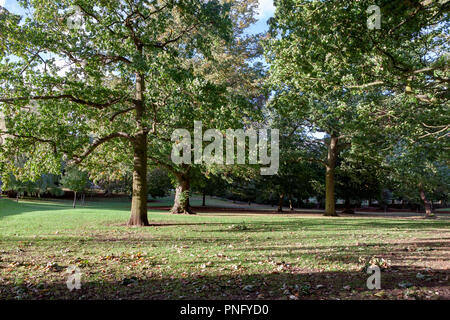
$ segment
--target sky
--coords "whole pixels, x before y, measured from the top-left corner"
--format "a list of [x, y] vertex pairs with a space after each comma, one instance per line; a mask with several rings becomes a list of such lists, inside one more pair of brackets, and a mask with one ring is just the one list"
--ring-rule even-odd
[[[258, 22], [251, 27], [248, 32], [251, 33], [259, 33], [267, 31], [267, 21], [273, 14], [275, 9], [273, 4], [273, 0], [259, 0], [259, 7]], [[10, 11], [17, 14], [23, 14], [24, 12], [17, 3], [17, 0], [0, 0], [0, 6], [4, 7]]]
[[249, 32], [252, 33], [259, 33], [267, 31], [267, 20], [271, 17], [273, 16], [275, 9], [273, 2], [273, 0], [259, 0], [259, 7], [258, 22], [250, 28]]

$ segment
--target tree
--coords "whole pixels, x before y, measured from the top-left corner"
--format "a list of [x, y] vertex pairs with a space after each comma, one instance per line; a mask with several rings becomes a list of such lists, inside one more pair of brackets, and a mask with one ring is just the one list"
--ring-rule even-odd
[[441, 198], [445, 199], [449, 193], [450, 177], [448, 165], [448, 160], [437, 157], [430, 150], [405, 148], [398, 146], [395, 150], [387, 159], [387, 161], [393, 169], [390, 177], [395, 186], [395, 194], [413, 201], [421, 201], [425, 209], [425, 217], [430, 217], [432, 213], [432, 203], [430, 197], [440, 193]]
[[[447, 2], [393, 1], [379, 1], [383, 22], [380, 30], [367, 28], [367, 9], [374, 3], [370, 1], [328, 1], [284, 0], [276, 2], [276, 11], [271, 23], [270, 36], [266, 42], [266, 55], [271, 64], [271, 83], [285, 115], [306, 120], [315, 129], [326, 133], [327, 158], [324, 162], [326, 169], [326, 215], [335, 215], [334, 198], [334, 180], [336, 164], [341, 151], [352, 146], [358, 140], [371, 139], [369, 134], [377, 124], [382, 123], [381, 129], [403, 135], [412, 140], [434, 137], [442, 141], [448, 132], [448, 118], [445, 114], [446, 84], [448, 80], [446, 32], [448, 28], [446, 17]], [[398, 141], [390, 138], [391, 148]], [[361, 150], [367, 149], [360, 143]]]
[[[149, 1], [101, 1], [85, 0], [63, 1], [46, 0], [37, 2], [19, 1], [24, 8], [31, 9], [32, 15], [24, 20], [3, 10], [0, 14], [1, 44], [0, 85], [3, 89], [0, 100], [3, 104], [7, 130], [0, 134], [11, 136], [6, 143], [10, 165], [17, 149], [28, 155], [28, 161], [40, 166], [39, 171], [56, 172], [61, 164], [61, 159], [73, 160], [79, 164], [94, 154], [99, 145], [108, 148], [118, 139], [125, 141], [126, 149], [121, 151], [133, 159], [133, 195], [129, 225], [148, 226], [147, 209], [147, 152], [149, 136], [153, 139], [159, 129], [155, 112], [162, 97], [152, 90], [152, 83], [156, 78], [160, 83], [185, 80], [186, 67], [177, 58], [178, 54], [208, 56], [208, 48], [219, 39], [228, 39], [230, 25], [226, 5], [222, 6], [216, 1], [185, 0]], [[82, 25], [78, 24], [77, 16], [82, 18]]]
[[172, 182], [170, 177], [167, 171], [163, 169], [159, 168], [155, 168], [149, 172], [148, 177], [148, 194], [154, 198], [167, 196], [169, 194], [169, 190], [173, 188]]
[[[261, 49], [258, 43], [260, 35], [246, 35], [245, 30], [255, 21], [257, 0], [241, 0], [230, 2], [230, 17], [232, 24], [231, 41], [227, 42], [223, 40], [213, 43], [210, 48], [212, 60], [208, 60], [198, 56], [182, 56], [183, 63], [190, 66], [192, 71], [192, 82], [176, 83], [170, 85], [153, 80], [153, 87], [157, 86], [159, 93], [165, 97], [156, 116], [163, 130], [158, 131], [159, 138], [149, 142], [149, 159], [156, 165], [166, 168], [175, 178], [175, 200], [171, 212], [175, 214], [193, 214], [189, 201], [189, 197], [192, 185], [197, 185], [196, 181], [191, 181], [198, 177], [198, 172], [210, 172], [212, 168], [204, 163], [199, 163], [195, 161], [191, 164], [174, 164], [171, 160], [172, 142], [169, 138], [175, 129], [183, 128], [188, 130], [193, 138], [194, 134], [194, 121], [203, 121], [203, 130], [214, 128], [225, 132], [229, 128], [236, 128], [249, 127], [261, 117], [261, 109], [266, 97], [260, 86], [264, 76], [263, 65], [259, 62], [252, 61], [261, 56]], [[163, 105], [185, 106], [182, 113], [179, 112], [180, 107], [173, 109], [164, 108]], [[204, 147], [209, 143], [203, 143]]]
[[[280, 153], [284, 156], [280, 160], [280, 167], [277, 175], [263, 177], [259, 183], [258, 190], [266, 190], [272, 198], [274, 195], [278, 196], [278, 212], [282, 212], [285, 198], [287, 197], [291, 211], [294, 210], [293, 198], [296, 197], [299, 201], [310, 197], [316, 195], [316, 191], [314, 187], [317, 181], [323, 179], [323, 174], [321, 174], [322, 164], [319, 153], [314, 144], [310, 144], [310, 139], [307, 128], [304, 121], [299, 121], [295, 118], [291, 117], [285, 117], [275, 111], [275, 107], [270, 116], [272, 121], [272, 126], [281, 128], [280, 133]], [[277, 104], [276, 98], [271, 103]]]
[[384, 162], [383, 154], [367, 156], [364, 152], [358, 152], [355, 154], [355, 150], [350, 149], [345, 151], [339, 164], [339, 168], [336, 173], [337, 179], [336, 192], [337, 196], [345, 200], [343, 213], [355, 213], [351, 204], [352, 200], [360, 202], [364, 200], [379, 199], [383, 189], [388, 187], [390, 170]]
[[201, 167], [194, 167], [194, 171], [192, 169], [190, 178], [192, 182], [191, 188], [195, 192], [201, 193], [202, 197], [202, 206], [206, 206], [206, 197], [207, 195], [211, 196], [216, 195], [223, 194], [226, 188], [226, 181], [221, 177], [220, 173], [218, 174], [214, 172], [209, 171], [203, 172]]
[[4, 175], [2, 190], [16, 192], [18, 197], [20, 193], [22, 195], [28, 194], [28, 196], [36, 196], [40, 198], [42, 194], [48, 193], [55, 196], [60, 196], [64, 194], [64, 193], [59, 186], [59, 177], [55, 175], [51, 174], [43, 174], [38, 178], [34, 181], [21, 181], [16, 178], [11, 172], [9, 175]]
[[326, 200], [325, 215], [336, 216], [335, 203], [335, 171], [339, 154], [343, 149], [348, 147], [355, 132], [355, 125], [360, 121], [356, 106], [356, 99], [347, 93], [345, 89], [335, 85], [336, 79], [340, 76], [332, 71], [337, 61], [331, 58], [329, 51], [318, 45], [314, 42], [329, 42], [328, 36], [315, 24], [311, 25], [310, 17], [319, 4], [314, 1], [297, 8], [292, 1], [282, 1], [277, 3], [275, 18], [270, 23], [270, 37], [266, 42], [266, 55], [271, 64], [271, 69], [269, 83], [274, 89], [276, 93], [273, 106], [282, 117], [303, 120], [302, 126], [309, 128], [309, 131], [322, 133], [323, 138], [311, 137], [307, 143], [326, 149], [325, 155], [312, 160], [322, 163], [326, 169]]
[[73, 208], [77, 207], [76, 206], [77, 193], [82, 193], [88, 188], [89, 184], [88, 173], [81, 171], [75, 167], [68, 167], [65, 171], [61, 178], [61, 184], [65, 187], [73, 191], [74, 195]]

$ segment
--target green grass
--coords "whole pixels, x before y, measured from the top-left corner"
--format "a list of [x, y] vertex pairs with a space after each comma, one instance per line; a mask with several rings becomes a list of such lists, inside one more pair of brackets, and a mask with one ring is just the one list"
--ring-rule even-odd
[[[414, 297], [427, 298], [448, 297], [448, 281], [450, 225], [449, 220], [441, 219], [432, 220], [388, 218], [330, 218], [314, 215], [207, 213], [193, 216], [171, 215], [165, 212], [150, 211], [149, 216], [152, 226], [144, 228], [131, 228], [126, 226], [130, 204], [124, 201], [109, 201], [88, 202], [86, 206], [73, 209], [70, 201], [22, 201], [18, 203], [7, 199], [0, 199], [0, 299], [110, 299], [119, 298], [142, 299], [227, 299], [231, 298], [260, 299], [383, 298], [392, 299]], [[391, 267], [382, 274], [382, 293], [367, 290], [365, 286], [367, 275], [361, 271], [362, 265], [359, 258], [380, 257], [391, 260]], [[82, 273], [82, 289], [71, 292], [66, 288], [64, 270], [71, 265], [77, 265]], [[403, 281], [411, 282], [414, 288], [402, 289], [397, 286]], [[415, 277], [418, 271], [427, 275], [426, 280]], [[163, 203], [152, 203], [151, 206], [169, 205], [169, 198]], [[214, 200], [213, 206], [224, 204], [222, 200]]]

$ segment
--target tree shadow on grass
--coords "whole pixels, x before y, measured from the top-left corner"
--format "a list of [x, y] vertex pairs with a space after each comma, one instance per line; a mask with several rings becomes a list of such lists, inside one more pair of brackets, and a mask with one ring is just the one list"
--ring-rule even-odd
[[[384, 295], [374, 296], [378, 291], [367, 290], [366, 282], [369, 275], [363, 272], [283, 272], [252, 274], [233, 274], [211, 275], [194, 274], [183, 277], [165, 277], [153, 276], [150, 272], [145, 275], [131, 273], [119, 279], [101, 281], [84, 279], [82, 274], [85, 270], [81, 268], [81, 290], [68, 291], [63, 272], [59, 273], [61, 280], [54, 282], [48, 282], [13, 284], [4, 282], [0, 283], [0, 299], [80, 299], [84, 300], [93, 299], [155, 299], [159, 300], [172, 299], [192, 299], [196, 300], [213, 299], [243, 299], [247, 300], [264, 299], [382, 299], [427, 298], [427, 295], [435, 296], [439, 292], [438, 298], [450, 299], [450, 290], [448, 284], [448, 274], [441, 270], [435, 270], [431, 273], [425, 269], [404, 267], [401, 272], [386, 271], [381, 273], [381, 286]], [[418, 272], [431, 276], [426, 280], [416, 278]], [[400, 286], [414, 287], [407, 289]]]
[[[316, 257], [331, 263], [358, 263], [359, 258], [381, 257], [395, 261], [398, 264], [404, 265], [406, 260], [413, 261], [418, 259], [422, 262], [428, 263], [429, 262], [450, 261], [450, 241], [443, 239], [421, 239], [423, 240], [370, 244], [351, 245], [295, 246], [285, 246], [255, 247], [253, 251], [264, 252], [269, 256], [275, 253], [277, 258], [283, 260], [293, 259], [302, 255], [308, 255]], [[235, 248], [234, 251], [244, 251], [247, 249], [239, 248]]]
[[[273, 257], [260, 273], [246, 271], [249, 265], [258, 265], [261, 261], [254, 256], [250, 259], [240, 259], [238, 255], [231, 255], [234, 259], [214, 261], [211, 269], [200, 270], [193, 265], [207, 264], [208, 256], [200, 257], [192, 262], [177, 262], [186, 272], [182, 274], [164, 275], [150, 259], [143, 269], [113, 269], [113, 274], [108, 275], [102, 272], [105, 262], [96, 262], [80, 266], [82, 277], [82, 289], [70, 292], [65, 283], [63, 271], [69, 265], [61, 265], [58, 271], [48, 271], [44, 278], [54, 280], [28, 280], [17, 283], [13, 275], [0, 280], [0, 299], [7, 299], [200, 299], [324, 299], [366, 299], [443, 298], [450, 299], [450, 288], [448, 264], [437, 264], [432, 268], [425, 268], [439, 261], [448, 261], [448, 238], [441, 239], [425, 239], [392, 243], [349, 245], [291, 245], [253, 246], [251, 250], [259, 257]], [[381, 273], [381, 284], [383, 292], [371, 291], [366, 288], [366, 281], [369, 275], [350, 265], [357, 265], [360, 257], [381, 257], [393, 260], [392, 266]], [[195, 237], [176, 240], [172, 238], [146, 239], [117, 239], [109, 236], [103, 239], [94, 238], [83, 242], [84, 249], [90, 250], [88, 244], [100, 241], [122, 241], [128, 244], [176, 242], [180, 244], [192, 241], [199, 246], [212, 240]], [[284, 261], [294, 261], [296, 257], [305, 260], [301, 265], [308, 265], [309, 258], [330, 265], [347, 265], [345, 272], [333, 271], [320, 271], [320, 263], [311, 263], [311, 268], [303, 268]], [[221, 243], [236, 243], [236, 238], [218, 238]], [[249, 248], [236, 247], [228, 249], [238, 253], [249, 250]], [[127, 258], [119, 263], [124, 266], [130, 265], [135, 261]], [[413, 265], [414, 260], [420, 260], [420, 265]], [[2, 266], [14, 262], [4, 260]], [[39, 241], [55, 241], [53, 238]], [[234, 264], [244, 266], [232, 268]]]
[[[273, 222], [265, 221], [251, 221], [246, 220], [241, 222], [197, 222], [199, 223], [165, 221], [159, 222], [151, 222], [150, 227], [179, 226], [209, 226], [223, 226], [224, 228], [213, 230], [198, 230], [202, 232], [244, 233], [289, 232], [302, 231], [309, 232], [313, 231], [324, 232], [328, 230], [335, 231], [353, 231], [355, 232], [368, 231], [380, 229], [397, 231], [408, 230], [416, 230], [433, 232], [437, 229], [446, 229], [450, 228], [450, 221], [444, 220], [423, 221], [421, 220], [393, 220], [388, 222], [384, 221], [362, 221], [358, 219], [344, 220], [337, 220], [309, 218], [299, 218], [286, 221], [277, 221]], [[333, 237], [333, 235], [328, 235], [325, 237]], [[340, 238], [340, 235], [335, 236]]]
[[51, 200], [51, 201], [31, 199], [17, 201], [10, 199], [0, 198], [0, 219], [9, 216], [18, 215], [33, 212], [57, 211], [84, 209], [105, 210], [113, 210], [117, 211], [124, 210], [129, 210], [128, 204], [126, 202], [120, 203], [111, 203], [107, 201], [101, 202], [87, 202], [82, 206], [78, 204], [76, 209], [72, 208], [72, 201], [60, 200]]
[[7, 199], [0, 199], [0, 219], [7, 216], [17, 215], [30, 212], [39, 211], [52, 211], [68, 209], [70, 208], [67, 205], [54, 203], [50, 204], [29, 202], [29, 201], [22, 202], [22, 201], [17, 202], [13, 200]]
[[311, 231], [325, 231], [328, 229], [332, 230], [353, 231], [357, 231], [375, 229], [392, 229], [396, 230], [411, 229], [419, 229], [422, 231], [432, 231], [437, 228], [441, 228], [446, 229], [450, 228], [450, 221], [446, 220], [415, 220], [403, 219], [384, 221], [386, 220], [375, 220], [365, 221], [365, 219], [341, 219], [300, 218], [296, 219], [290, 219], [287, 221], [277, 221], [271, 222], [267, 221], [261, 222], [245, 222], [246, 230], [233, 230], [225, 229], [215, 231], [217, 232], [228, 232], [232, 231], [241, 232], [256, 232], [279, 231], [296, 231], [300, 230]]

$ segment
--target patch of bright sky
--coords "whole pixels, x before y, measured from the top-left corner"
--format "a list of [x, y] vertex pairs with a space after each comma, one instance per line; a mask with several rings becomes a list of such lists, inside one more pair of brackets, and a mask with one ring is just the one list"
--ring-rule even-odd
[[16, 0], [0, 0], [0, 6], [4, 7], [5, 8], [9, 11], [16, 14], [24, 15], [25, 13], [24, 9], [21, 7], [19, 5]]
[[268, 29], [267, 23], [268, 19], [272, 17], [274, 15], [275, 9], [274, 5], [273, 0], [259, 0], [258, 20], [254, 25], [249, 28], [248, 32], [252, 34], [261, 33], [266, 32]]
[[[273, 16], [275, 9], [274, 5], [273, 0], [259, 0], [259, 5], [258, 22], [253, 25], [249, 30], [249, 33], [261, 33], [267, 31], [267, 20]], [[0, 6], [4, 7], [9, 11], [16, 14], [24, 15], [25, 11], [19, 5], [16, 0], [0, 0]]]

